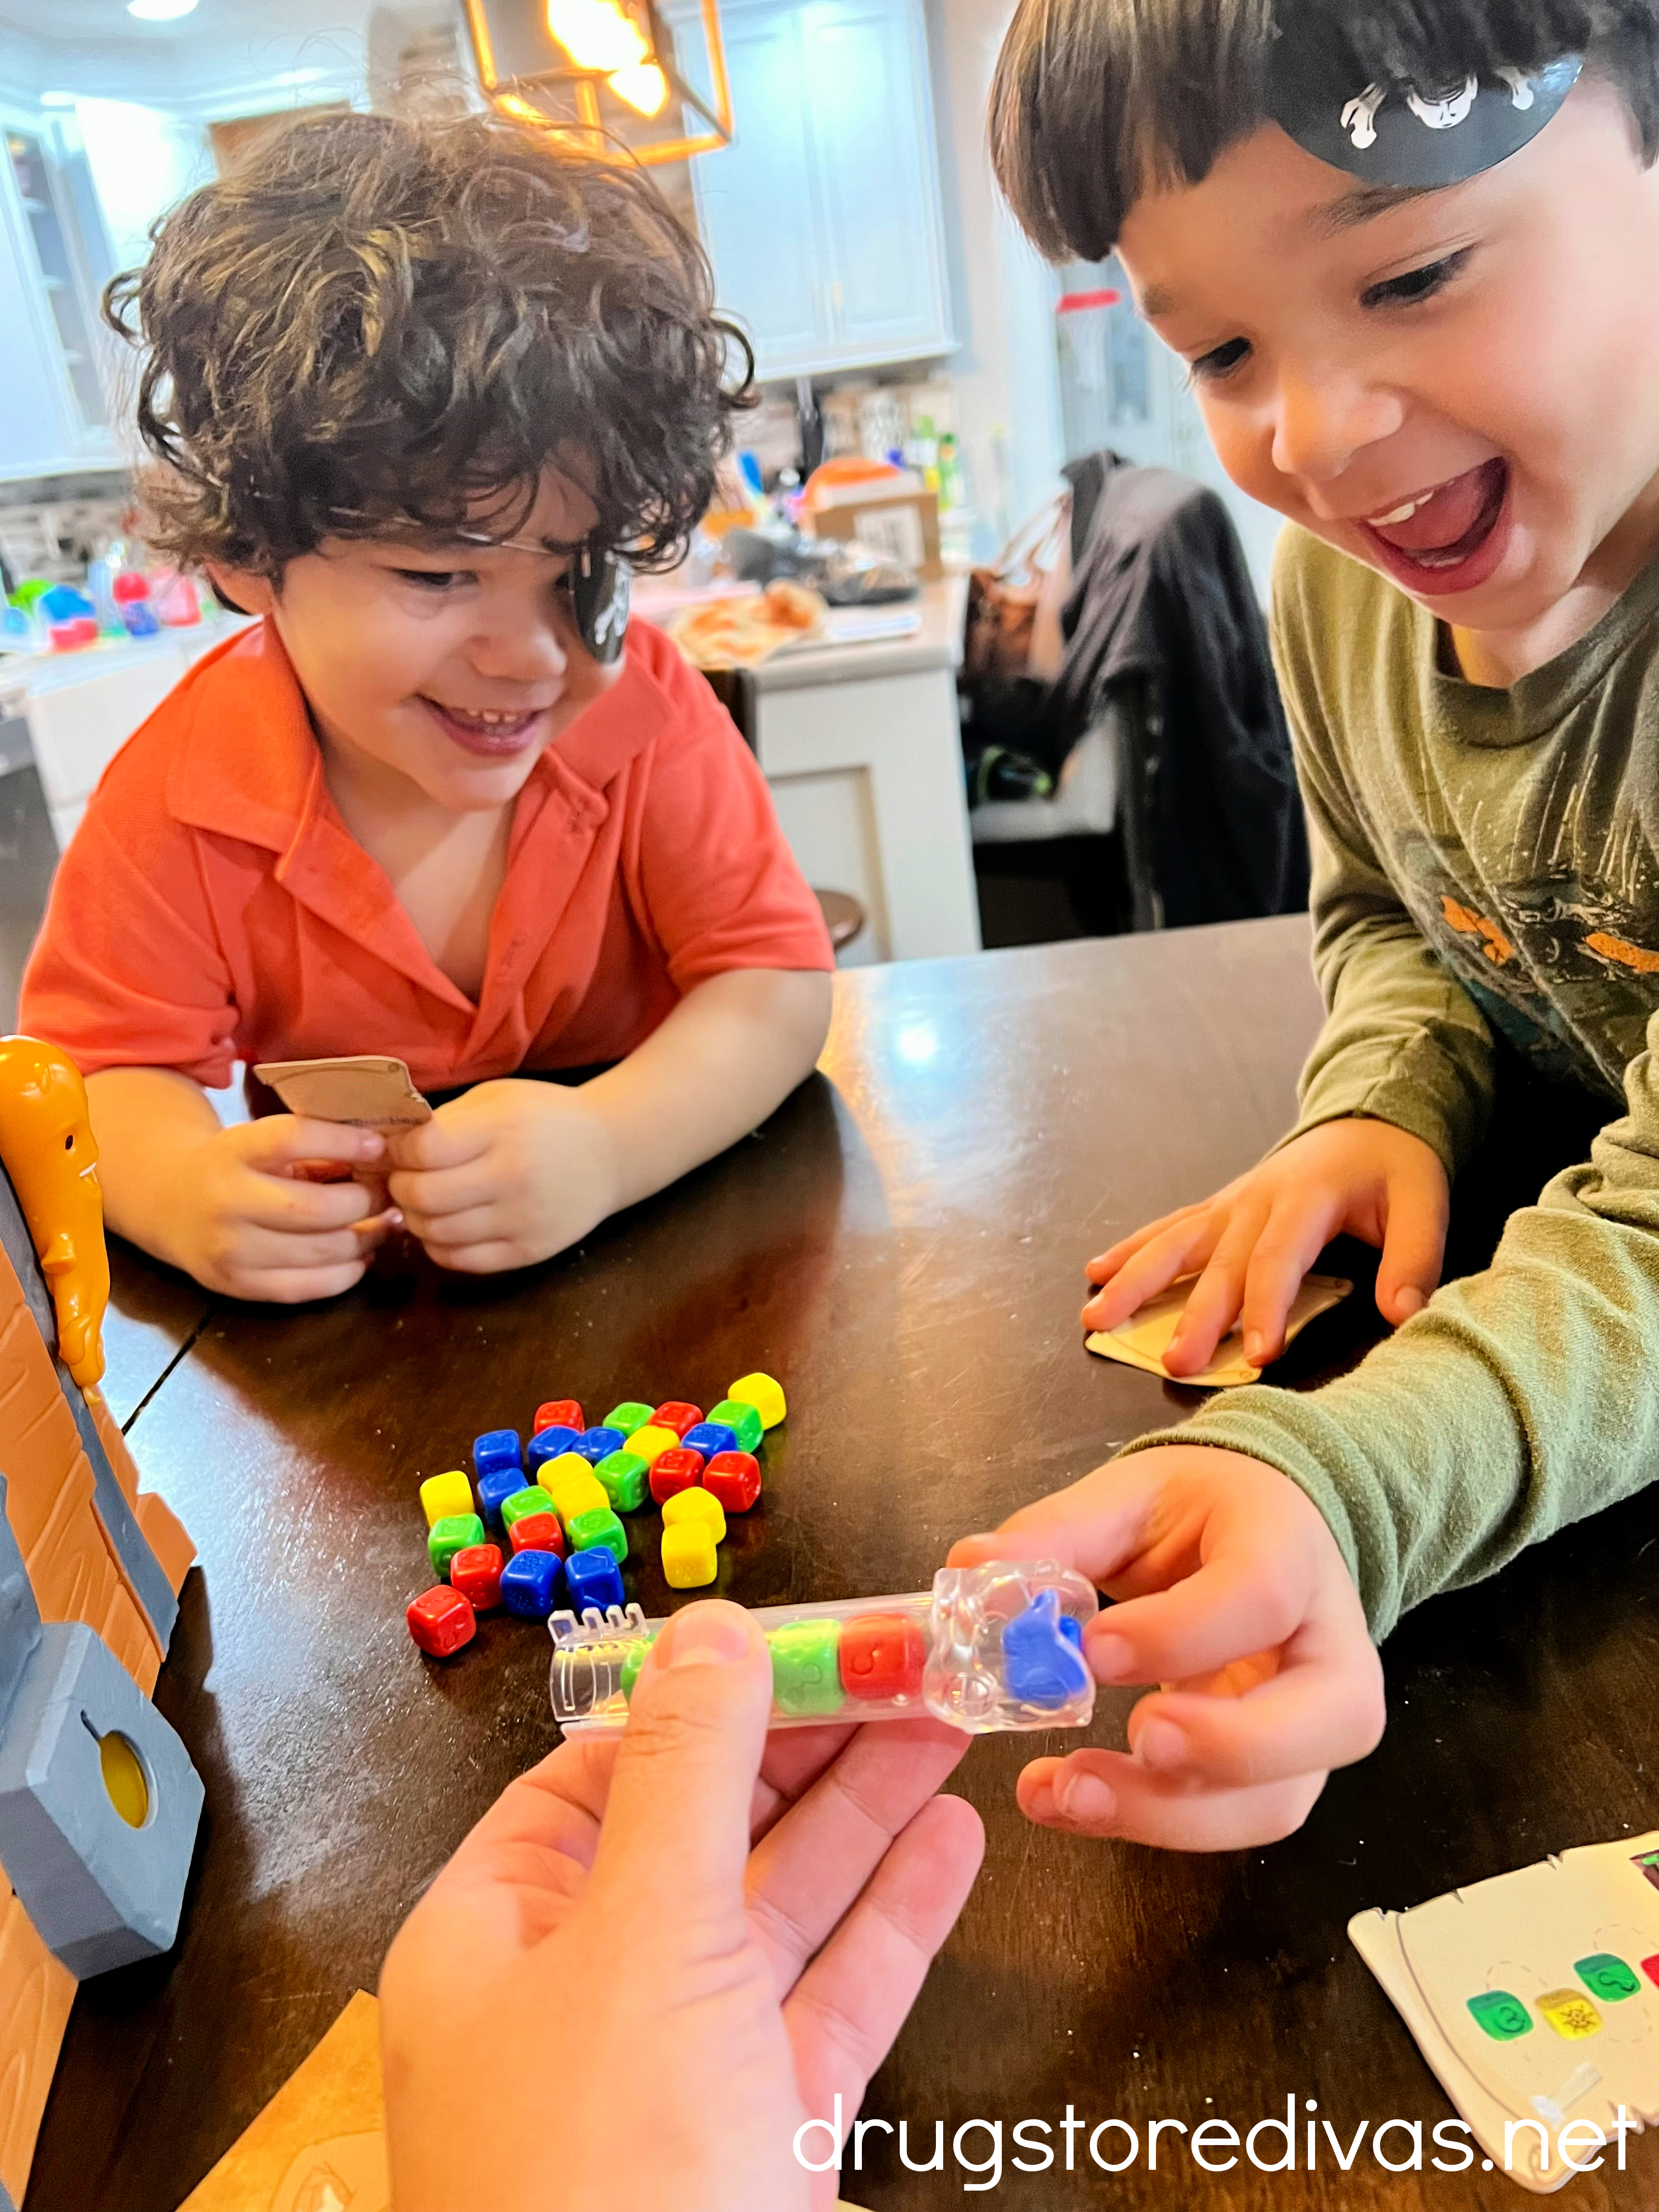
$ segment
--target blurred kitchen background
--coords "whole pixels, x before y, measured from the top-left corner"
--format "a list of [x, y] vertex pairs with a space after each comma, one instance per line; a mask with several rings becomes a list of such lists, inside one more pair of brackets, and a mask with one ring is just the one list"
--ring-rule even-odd
[[[870, 520], [866, 542], [916, 572], [913, 622], [860, 629], [844, 610], [795, 658], [764, 663], [732, 696], [812, 879], [850, 896], [858, 925], [847, 957], [875, 959], [1114, 925], [1065, 890], [1043, 916], [996, 920], [972, 805], [1056, 801], [1055, 775], [963, 786], [958, 681], [966, 576], [1054, 498], [1064, 465], [1101, 451], [1176, 472], [1220, 494], [1261, 597], [1276, 521], [1225, 485], [1178, 364], [1136, 320], [1114, 266], [1048, 269], [1021, 239], [996, 192], [983, 143], [988, 86], [1013, 0], [414, 0], [400, 7], [319, 0], [0, 0], [0, 541], [10, 632], [0, 657], [0, 1016], [53, 858], [107, 759], [197, 654], [225, 633], [205, 594], [149, 567], [131, 511], [131, 361], [100, 323], [99, 295], [112, 273], [141, 261], [155, 218], [276, 116], [335, 105], [436, 107], [494, 93], [577, 124], [596, 121], [641, 151], [711, 255], [721, 306], [750, 332], [766, 404], [744, 427], [747, 458], [731, 495], [765, 534], [802, 520], [800, 489], [819, 463], [884, 463], [927, 507], [927, 544]], [[846, 738], [848, 720], [920, 711], [903, 683], [931, 674], [928, 768], [893, 779]], [[636, 23], [643, 65], [605, 79], [550, 67], [547, 84], [512, 88], [547, 60], [583, 62], [579, 33], [605, 12]], [[939, 847], [917, 865], [951, 877], [927, 917], [904, 916], [905, 838], [919, 833]], [[900, 818], [939, 784], [943, 745], [958, 791], [949, 823], [917, 833]], [[1080, 834], [1109, 836], [1118, 797], [1097, 793]], [[844, 688], [867, 678], [900, 687], [883, 701]], [[577, 29], [550, 41], [562, 10]]]

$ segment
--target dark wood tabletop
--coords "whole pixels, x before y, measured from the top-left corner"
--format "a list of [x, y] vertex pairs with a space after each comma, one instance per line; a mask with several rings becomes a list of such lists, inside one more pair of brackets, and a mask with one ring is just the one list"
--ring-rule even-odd
[[[1084, 1259], [1145, 1217], [1203, 1194], [1251, 1162], [1284, 1126], [1318, 1011], [1301, 919], [843, 973], [824, 1067], [750, 1139], [559, 1260], [513, 1279], [449, 1281], [421, 1267], [315, 1310], [200, 1309], [187, 1285], [123, 1254], [116, 1300], [134, 1337], [121, 1390], [137, 1458], [201, 1546], [158, 1695], [205, 1778], [208, 1808], [176, 1954], [89, 1983], [79, 1995], [42, 2133], [27, 2212], [171, 2212], [377, 1971], [391, 1936], [443, 1858], [507, 1781], [552, 1745], [544, 1634], [495, 1617], [459, 1662], [434, 1667], [407, 1640], [402, 1608], [427, 1582], [417, 1481], [465, 1460], [471, 1436], [572, 1394], [596, 1417], [621, 1397], [714, 1399], [757, 1366], [784, 1380], [791, 1418], [768, 1443], [766, 1495], [722, 1549], [719, 1592], [757, 1604], [923, 1588], [953, 1540], [1096, 1465], [1120, 1441], [1197, 1401], [1193, 1394], [1085, 1354], [1077, 1322]], [[1144, 2160], [1149, 2118], [1253, 2123], [1310, 2097], [1346, 2142], [1361, 2120], [1449, 2118], [1451, 2109], [1344, 1932], [1357, 1909], [1407, 1905], [1561, 1849], [1653, 1826], [1659, 1622], [1652, 1559], [1659, 1501], [1640, 1500], [1566, 1534], [1483, 1588], [1422, 1607], [1387, 1647], [1391, 1724], [1376, 1754], [1334, 1779], [1302, 1832], [1270, 1849], [1202, 1858], [1073, 1842], [1028, 1826], [1011, 1796], [1018, 1767], [1051, 1738], [977, 1743], [955, 1784], [982, 1810], [989, 1837], [984, 1872], [865, 2109], [909, 2124], [912, 2158], [975, 2116], [1004, 2122], [1004, 2176], [990, 2201], [1041, 2206], [1501, 2208], [1523, 2200], [1500, 2174], [1389, 2173], [1377, 2165], [1206, 2176], [1165, 2135], [1156, 2173]], [[1089, 2167], [1026, 2178], [1011, 2168], [1012, 2124], [1066, 2116], [1137, 2127], [1142, 2158], [1115, 2179]], [[844, 2193], [878, 2211], [963, 2203], [963, 2170], [911, 2173], [877, 2135]], [[1659, 2143], [1632, 2141], [1627, 2170], [1575, 2180], [1562, 2201], [1580, 2208], [1659, 2203]], [[1292, 1381], [1352, 1357], [1371, 1327], [1363, 1289], [1285, 1363]], [[648, 1540], [627, 1577], [648, 1613], [669, 1607]], [[1121, 1742], [1130, 1694], [1102, 1697], [1095, 1740]]]

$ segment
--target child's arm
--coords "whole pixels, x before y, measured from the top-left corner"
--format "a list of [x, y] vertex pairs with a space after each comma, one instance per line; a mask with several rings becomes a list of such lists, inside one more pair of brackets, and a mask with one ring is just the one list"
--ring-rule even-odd
[[483, 1084], [440, 1109], [429, 1123], [391, 1139], [391, 1198], [439, 1265], [480, 1273], [531, 1264], [570, 1246], [610, 1214], [653, 1194], [755, 1128], [813, 1068], [829, 1029], [832, 983], [828, 973], [738, 968], [711, 977], [691, 989], [652, 1036], [617, 1066], [577, 1089], [515, 1078]]
[[372, 1192], [356, 1181], [322, 1182], [297, 1177], [301, 1164], [334, 1163], [343, 1172], [368, 1169], [384, 1156], [384, 1140], [375, 1133], [282, 1114], [228, 1128], [221, 1125], [204, 1091], [188, 1077], [164, 1068], [129, 1066], [94, 1073], [87, 1084], [107, 1224], [147, 1251], [185, 1270], [209, 1288], [245, 1299], [292, 1303], [335, 1296], [356, 1283], [388, 1225]]
[[1096, 1291], [1082, 1310], [1086, 1327], [1109, 1330], [1180, 1276], [1201, 1272], [1164, 1363], [1173, 1375], [1198, 1372], [1235, 1320], [1241, 1321], [1250, 1361], [1262, 1365], [1282, 1350], [1285, 1320], [1303, 1276], [1326, 1241], [1345, 1231], [1382, 1249], [1376, 1299], [1384, 1320], [1397, 1325], [1419, 1310], [1438, 1281], [1446, 1228], [1449, 1181], [1481, 1137], [1491, 1105], [1492, 1038], [1482, 1014], [1422, 934], [1379, 862], [1352, 790], [1357, 777], [1351, 747], [1377, 744], [1376, 732], [1343, 730], [1330, 720], [1305, 641], [1342, 613], [1323, 605], [1319, 592], [1341, 586], [1340, 557], [1324, 553], [1318, 590], [1308, 583], [1302, 533], [1285, 531], [1275, 563], [1273, 642], [1307, 812], [1313, 863], [1314, 960], [1328, 1014], [1302, 1076], [1298, 1122], [1271, 1155], [1217, 1194], [1144, 1226], [1087, 1264]]

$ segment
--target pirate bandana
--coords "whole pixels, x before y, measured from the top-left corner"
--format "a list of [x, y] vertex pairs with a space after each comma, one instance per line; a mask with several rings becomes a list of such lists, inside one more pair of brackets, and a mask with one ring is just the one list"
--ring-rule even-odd
[[1326, 15], [1291, 0], [1282, 0], [1268, 69], [1267, 108], [1273, 119], [1308, 153], [1370, 185], [1431, 188], [1455, 184], [1496, 166], [1530, 141], [1554, 116], [1581, 72], [1582, 57], [1564, 55], [1531, 71], [1502, 66], [1488, 76], [1465, 75], [1444, 85], [1395, 81], [1361, 82], [1351, 53]]

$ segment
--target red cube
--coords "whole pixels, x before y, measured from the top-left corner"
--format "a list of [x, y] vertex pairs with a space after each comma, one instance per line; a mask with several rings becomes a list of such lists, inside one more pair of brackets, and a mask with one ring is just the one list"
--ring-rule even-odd
[[649, 1482], [653, 1498], [659, 1506], [678, 1492], [700, 1485], [705, 1467], [701, 1455], [692, 1449], [675, 1448], [660, 1453], [650, 1467]]
[[503, 1562], [500, 1548], [492, 1543], [465, 1547], [453, 1556], [449, 1571], [451, 1585], [466, 1598], [477, 1613], [495, 1608], [500, 1604], [500, 1577]]
[[552, 1552], [562, 1559], [565, 1556], [565, 1540], [556, 1513], [550, 1511], [524, 1516], [514, 1523], [509, 1533], [514, 1554], [530, 1550]]
[[658, 1407], [651, 1418], [653, 1425], [672, 1430], [676, 1435], [683, 1437], [688, 1430], [703, 1420], [702, 1410], [690, 1402], [670, 1401]]
[[873, 1700], [921, 1694], [927, 1656], [927, 1643], [920, 1625], [909, 1616], [870, 1613], [842, 1622], [838, 1653], [842, 1686], [850, 1698]]
[[568, 1426], [580, 1433], [586, 1427], [580, 1401], [566, 1400], [545, 1402], [538, 1408], [532, 1428], [532, 1435], [551, 1426]]
[[476, 1632], [475, 1610], [466, 1596], [453, 1586], [441, 1584], [428, 1590], [407, 1607], [406, 1620], [411, 1638], [422, 1650], [435, 1657], [448, 1657], [472, 1639]]
[[708, 1459], [702, 1474], [702, 1486], [718, 1500], [726, 1514], [747, 1512], [760, 1495], [762, 1486], [761, 1468], [754, 1455], [735, 1449], [717, 1453]]

